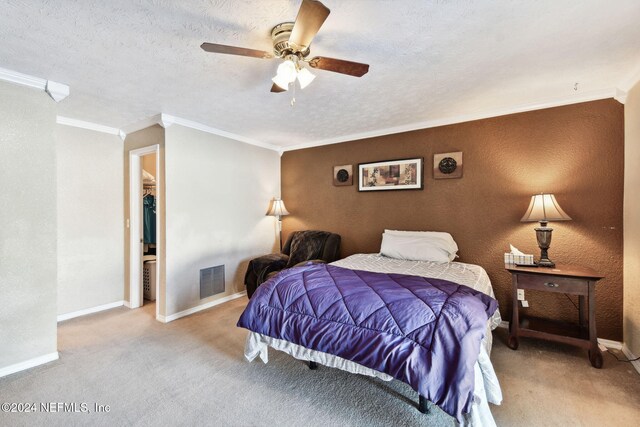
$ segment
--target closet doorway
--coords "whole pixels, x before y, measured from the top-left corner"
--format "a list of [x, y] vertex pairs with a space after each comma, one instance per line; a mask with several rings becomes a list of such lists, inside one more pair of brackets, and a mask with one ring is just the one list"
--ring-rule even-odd
[[161, 189], [159, 144], [129, 151], [129, 181], [130, 249], [130, 257], [129, 298], [130, 308], [137, 308], [148, 302], [155, 302], [155, 317], [159, 318], [159, 310], [163, 296], [160, 291], [160, 268], [162, 264], [160, 243], [162, 231], [159, 205], [160, 206]]

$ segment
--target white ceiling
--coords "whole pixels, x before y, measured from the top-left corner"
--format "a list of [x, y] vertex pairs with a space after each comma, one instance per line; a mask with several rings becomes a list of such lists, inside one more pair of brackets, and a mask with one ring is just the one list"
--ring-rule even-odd
[[206, 53], [198, 47], [205, 41], [271, 51], [270, 30], [277, 23], [294, 20], [301, 0], [107, 0], [3, 0], [0, 6], [0, 67], [70, 85], [72, 94], [58, 105], [60, 115], [120, 129], [161, 112], [262, 142], [287, 147], [336, 140], [359, 134], [374, 134], [381, 130], [523, 106], [597, 95], [628, 83], [640, 66], [640, 0], [541, 0], [537, 1], [483, 0], [322, 0], [332, 11], [311, 47], [311, 56], [321, 55], [371, 64], [369, 72], [362, 79], [318, 70], [316, 80], [303, 91], [297, 90], [295, 108], [289, 105], [290, 93], [274, 94], [268, 92], [279, 61]]

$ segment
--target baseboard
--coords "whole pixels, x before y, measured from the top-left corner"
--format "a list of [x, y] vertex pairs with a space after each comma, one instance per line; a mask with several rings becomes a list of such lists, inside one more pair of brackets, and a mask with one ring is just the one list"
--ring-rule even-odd
[[38, 366], [59, 359], [59, 355], [57, 351], [52, 353], [51, 353], [31, 359], [15, 364], [2, 368], [0, 368], [0, 378], [18, 372]]
[[131, 308], [131, 306], [130, 302], [125, 300], [124, 302], [123, 300], [123, 305], [128, 308]]
[[98, 306], [85, 309], [63, 314], [57, 316], [57, 322], [59, 322], [86, 315], [106, 310], [113, 308], [119, 307], [124, 305], [124, 301], [118, 301], [106, 304]]
[[246, 291], [243, 291], [204, 304], [167, 316], [157, 315], [156, 318], [159, 322], [167, 323], [172, 321], [192, 314], [215, 306], [241, 297], [246, 296]]
[[[622, 351], [625, 356], [629, 359], [635, 359], [639, 356], [634, 355], [626, 345], [625, 343], [622, 347]], [[640, 360], [638, 360], [630, 362], [634, 367], [639, 374], [640, 374]]]
[[623, 346], [623, 343], [619, 341], [610, 340], [606, 339], [598, 338], [598, 343], [603, 345], [608, 348], [618, 350], [622, 350]]

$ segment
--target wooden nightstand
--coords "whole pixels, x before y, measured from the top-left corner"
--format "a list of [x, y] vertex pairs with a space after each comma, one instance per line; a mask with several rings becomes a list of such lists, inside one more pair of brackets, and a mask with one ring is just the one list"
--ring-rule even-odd
[[[596, 282], [604, 277], [590, 268], [570, 265], [558, 265], [554, 268], [534, 267], [520, 267], [510, 264], [505, 264], [505, 268], [512, 274], [512, 287], [513, 309], [508, 346], [515, 351], [519, 344], [518, 337], [522, 336], [540, 338], [575, 345], [589, 350], [589, 358], [593, 367], [602, 368], [602, 354], [598, 346], [595, 317], [595, 288]], [[577, 295], [579, 299], [578, 316], [578, 324], [576, 325], [536, 318], [519, 318], [519, 302], [517, 296], [518, 289], [525, 289]]]

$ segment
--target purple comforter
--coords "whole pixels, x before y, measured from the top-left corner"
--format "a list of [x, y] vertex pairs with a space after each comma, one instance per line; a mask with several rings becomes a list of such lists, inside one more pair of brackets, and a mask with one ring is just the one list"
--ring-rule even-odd
[[474, 369], [489, 318], [497, 308], [496, 300], [476, 290], [447, 281], [408, 275], [377, 273], [347, 269], [325, 264], [315, 264], [285, 270], [258, 288], [239, 320], [238, 326], [275, 338], [288, 341], [307, 348], [335, 355], [389, 375], [410, 385], [423, 396], [460, 421], [463, 413], [469, 413], [473, 401]]

